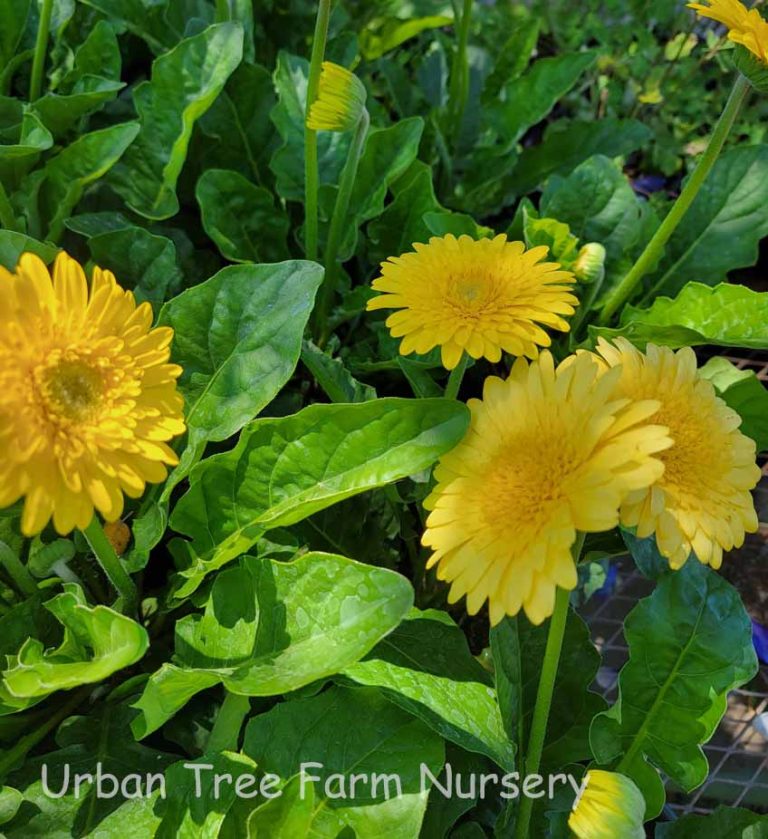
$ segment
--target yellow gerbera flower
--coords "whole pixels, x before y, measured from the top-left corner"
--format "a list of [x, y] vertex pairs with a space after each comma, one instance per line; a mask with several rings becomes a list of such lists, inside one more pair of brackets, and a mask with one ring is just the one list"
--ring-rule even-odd
[[762, 62], [768, 63], [768, 23], [764, 20], [756, 9], [748, 9], [738, 0], [705, 0], [706, 5], [696, 2], [688, 3], [688, 7], [694, 9], [701, 15], [715, 20], [725, 25], [728, 29], [728, 39], [743, 46], [759, 58]]
[[367, 93], [364, 84], [354, 73], [332, 62], [323, 62], [322, 67], [317, 98], [311, 105], [307, 125], [310, 129], [340, 132], [352, 130], [357, 126], [366, 103]]
[[550, 346], [550, 338], [538, 324], [566, 332], [570, 326], [561, 316], [572, 315], [579, 300], [569, 291], [575, 280], [571, 272], [559, 270], [559, 263], [541, 262], [548, 252], [546, 246], [526, 250], [522, 242], [508, 242], [504, 234], [491, 239], [475, 240], [465, 234], [457, 238], [450, 234], [442, 238], [434, 237], [426, 244], [414, 243], [414, 251], [392, 258], [382, 264], [380, 277], [373, 281], [373, 289], [384, 293], [368, 302], [368, 310], [391, 308], [402, 310], [389, 316], [386, 323], [394, 337], [404, 337], [399, 350], [404, 355], [414, 352], [425, 353], [440, 345], [443, 365], [449, 370], [456, 367], [465, 350], [474, 358], [484, 357], [493, 362], [500, 361], [502, 350], [517, 356], [537, 357], [538, 346]]
[[643, 820], [645, 812], [645, 802], [641, 792], [630, 778], [618, 773], [592, 769], [587, 772], [587, 786], [580, 798], [577, 798], [568, 822], [570, 828], [578, 839], [645, 839]]
[[523, 607], [531, 622], [539, 624], [553, 612], [556, 586], [573, 590], [578, 579], [570, 551], [578, 532], [600, 532], [618, 525], [618, 509], [629, 490], [644, 490], [660, 477], [663, 467], [652, 455], [670, 444], [665, 427], [645, 424], [660, 406], [656, 400], [617, 400], [613, 393], [620, 371], [608, 382], [601, 377], [599, 365], [586, 353], [555, 368], [551, 354], [545, 351], [535, 363], [518, 358], [507, 381], [492, 376], [486, 380], [482, 400], [470, 399], [471, 425], [462, 443], [442, 458], [435, 471], [437, 484], [424, 505], [430, 510], [422, 543], [434, 550], [427, 567], [438, 565], [438, 578], [452, 582], [448, 601], [454, 602], [466, 594], [468, 613], [475, 614], [488, 599], [491, 623], [497, 624], [505, 614], [514, 615]]
[[695, 355], [691, 347], [677, 351], [649, 344], [644, 355], [626, 339], [619, 338], [612, 344], [600, 338], [597, 351], [610, 367], [620, 365], [622, 372], [615, 395], [635, 399], [657, 399], [662, 404], [655, 420], [667, 426], [674, 445], [660, 456], [666, 466], [663, 475], [652, 487], [633, 492], [621, 507], [621, 522], [627, 526], [636, 526], [639, 538], [655, 534], [659, 550], [669, 561], [672, 568], [682, 567], [692, 550], [701, 562], [719, 569], [723, 552], [742, 545], [746, 532], [756, 531], [758, 523], [750, 492], [760, 478], [760, 471], [755, 462], [755, 443], [739, 431], [740, 417], [716, 396], [713, 385], [698, 375]]
[[148, 302], [137, 306], [132, 293], [119, 287], [112, 273], [95, 268], [89, 292], [82, 266], [62, 252], [56, 259], [52, 278], [42, 260], [28, 252], [21, 257], [15, 275], [0, 267], [0, 450], [0, 508], [25, 496], [21, 527], [27, 536], [39, 532], [53, 515], [54, 526], [61, 535], [90, 524], [95, 506], [109, 522], [118, 520], [123, 510], [123, 493], [136, 498], [144, 492], [145, 482], [161, 482], [178, 458], [165, 442], [184, 431], [182, 398], [175, 386], [181, 368], [168, 362], [173, 331], [167, 327], [152, 329], [152, 310]]

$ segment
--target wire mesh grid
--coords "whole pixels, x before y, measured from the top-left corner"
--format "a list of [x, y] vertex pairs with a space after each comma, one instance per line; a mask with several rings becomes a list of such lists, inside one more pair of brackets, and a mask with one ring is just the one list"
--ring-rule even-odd
[[[669, 803], [667, 809], [668, 814], [681, 815], [685, 813], [708, 814], [720, 805], [745, 807], [768, 813], [768, 667], [762, 667], [757, 677], [744, 689], [732, 691], [728, 700], [728, 709], [712, 739], [704, 748], [710, 767], [709, 777], [703, 785], [687, 795], [669, 782], [667, 788]], [[580, 611], [591, 627], [593, 639], [602, 655], [602, 663], [594, 687], [611, 703], [617, 699], [619, 671], [629, 656], [623, 633], [624, 619], [638, 601], [652, 591], [654, 583], [638, 573], [630, 559], [626, 558], [618, 561], [618, 572], [615, 590], [609, 595], [593, 597]]]

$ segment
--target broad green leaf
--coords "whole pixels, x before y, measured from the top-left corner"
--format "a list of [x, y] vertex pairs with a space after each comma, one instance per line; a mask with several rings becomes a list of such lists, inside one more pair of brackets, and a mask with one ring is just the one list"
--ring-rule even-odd
[[314, 791], [314, 784], [303, 782], [298, 776], [289, 780], [281, 790], [281, 795], [256, 807], [248, 817], [246, 825], [248, 839], [256, 839], [260, 837], [269, 837], [269, 839], [300, 839], [309, 835], [315, 808]]
[[0, 177], [7, 192], [16, 186], [26, 172], [36, 164], [41, 153], [53, 145], [52, 135], [35, 114], [30, 111], [24, 111], [21, 104], [18, 100], [0, 97]]
[[541, 143], [524, 149], [506, 186], [508, 194], [512, 196], [526, 194], [544, 183], [550, 176], [557, 174], [568, 175], [584, 158], [598, 154], [613, 157], [626, 155], [638, 149], [649, 139], [651, 132], [646, 126], [635, 120], [620, 120], [609, 118], [597, 121], [582, 121], [560, 120], [550, 125]]
[[113, 172], [112, 183], [131, 209], [148, 218], [165, 219], [175, 214], [179, 208], [176, 192], [176, 184], [186, 159], [188, 143], [195, 123], [209, 108], [240, 61], [242, 54], [243, 30], [238, 24], [224, 23], [209, 27], [198, 35], [184, 40], [173, 49], [154, 60], [150, 80], [138, 86], [133, 93], [141, 127], [138, 137], [123, 161]]
[[724, 283], [714, 286], [691, 282], [684, 287], [675, 298], [663, 297], [657, 298], [649, 309], [642, 309], [629, 305], [623, 309], [620, 328], [614, 329], [590, 326], [591, 338], [624, 336], [641, 347], [650, 342], [675, 348], [691, 345], [711, 344], [759, 349], [768, 348], [768, 292], [756, 292], [742, 285]]
[[347, 403], [362, 402], [377, 398], [375, 388], [360, 382], [353, 378], [340, 358], [335, 358], [319, 349], [312, 341], [305, 340], [302, 344], [301, 357], [302, 361], [328, 397], [332, 402]]
[[[305, 766], [305, 779], [320, 778], [314, 785], [314, 807], [308, 836], [335, 839], [345, 828], [362, 837], [387, 836], [393, 839], [411, 839], [418, 836], [430, 788], [430, 779], [423, 766], [437, 778], [443, 765], [444, 753], [442, 740], [420, 721], [386, 700], [375, 689], [347, 689], [336, 687], [311, 698], [288, 701], [251, 720], [246, 730], [243, 751], [256, 761], [261, 770], [289, 778], [299, 773], [302, 763], [316, 762], [320, 766]], [[357, 781], [355, 795], [350, 795], [349, 778], [353, 773], [369, 779], [370, 783]], [[346, 780], [346, 798], [337, 798], [339, 779], [330, 776], [340, 773]], [[371, 778], [375, 775], [377, 780], [375, 790]]]
[[470, 751], [485, 754], [506, 770], [514, 769], [514, 747], [506, 735], [491, 679], [470, 652], [464, 634], [443, 611], [432, 610], [421, 612], [415, 610], [391, 634], [377, 645], [366, 658], [346, 668], [343, 674], [361, 685], [379, 687], [387, 698], [422, 720], [443, 737]]
[[640, 601], [625, 620], [625, 633], [631, 657], [619, 675], [619, 700], [606, 712], [595, 717], [590, 734], [593, 753], [599, 764], [608, 764], [632, 778], [642, 790], [647, 802], [646, 820], [659, 814], [664, 800], [662, 785], [654, 766], [659, 768], [686, 792], [701, 784], [708, 774], [708, 763], [700, 746], [710, 738], [725, 711], [727, 692], [749, 680], [757, 670], [750, 620], [736, 590], [718, 574], [691, 558], [681, 570], [663, 574], [652, 595]]
[[132, 34], [144, 40], [156, 54], [161, 53], [175, 44], [174, 34], [164, 19], [165, 4], [149, 3], [144, 0], [81, 0], [84, 4], [93, 8], [102, 13], [112, 23], [123, 27]]
[[19, 258], [23, 252], [33, 252], [47, 263], [53, 262], [57, 252], [57, 247], [48, 243], [40, 242], [24, 234], [6, 230], [0, 230], [0, 265], [12, 271], [17, 267]]
[[[604, 699], [589, 690], [599, 667], [600, 657], [591, 641], [587, 626], [572, 609], [568, 617], [563, 649], [554, 689], [555, 701], [551, 710], [543, 756], [543, 765], [555, 769], [589, 757], [589, 727], [594, 715], [605, 708]], [[522, 750], [527, 745], [547, 636], [547, 625], [536, 627], [520, 616], [507, 618], [491, 630], [491, 648], [495, 665], [496, 685], [501, 712], [510, 740]]]
[[485, 81], [483, 91], [483, 103], [492, 102], [504, 86], [516, 79], [524, 72], [534, 51], [538, 39], [541, 22], [537, 14], [517, 14], [511, 32], [503, 46], [499, 51], [493, 69]]
[[453, 18], [440, 15], [414, 17], [404, 20], [393, 17], [378, 19], [371, 25], [364, 29], [360, 35], [360, 49], [364, 58], [369, 61], [377, 59], [406, 41], [427, 30], [439, 28], [453, 24]]
[[[274, 84], [278, 97], [278, 102], [271, 114], [271, 118], [283, 142], [270, 159], [269, 166], [276, 178], [276, 191], [285, 200], [304, 201], [304, 150], [306, 97], [309, 62], [301, 58], [282, 52], [278, 55], [277, 66], [274, 72]], [[320, 184], [336, 184], [342, 167], [346, 159], [350, 140], [349, 133], [337, 132], [318, 132], [318, 163]]]
[[755, 441], [758, 452], [768, 448], [768, 391], [752, 370], [738, 368], [725, 358], [715, 356], [699, 369], [700, 375], [712, 382], [720, 397], [742, 417], [740, 431]]
[[659, 270], [650, 280], [651, 288], [645, 299], [652, 300], [658, 293], [675, 294], [690, 280], [714, 285], [725, 280], [729, 271], [757, 263], [760, 239], [768, 234], [768, 146], [758, 145], [731, 149], [719, 157], [686, 214], [684, 220], [668, 243]]
[[351, 405], [314, 405], [286, 418], [257, 420], [244, 429], [234, 450], [207, 459], [190, 475], [190, 488], [177, 504], [171, 520], [172, 529], [191, 537], [192, 564], [182, 571], [178, 598], [192, 593], [207, 574], [248, 550], [265, 531], [295, 523], [341, 500], [424, 470], [459, 441], [467, 429], [468, 411], [464, 405], [446, 399], [412, 400], [391, 398]]
[[434, 191], [432, 171], [427, 165], [419, 161], [413, 165], [414, 175], [409, 177], [410, 171], [393, 185], [394, 201], [388, 205], [380, 216], [367, 227], [367, 234], [370, 260], [375, 263], [382, 262], [391, 256], [397, 256], [409, 250], [415, 242], [427, 242], [433, 233], [425, 221], [425, 214], [435, 213], [442, 209]]
[[145, 653], [149, 644], [147, 633], [138, 623], [103, 605], [89, 607], [81, 590], [76, 584], [65, 584], [63, 592], [44, 605], [64, 627], [63, 640], [55, 650], [46, 649], [46, 645], [37, 638], [28, 638], [15, 655], [8, 657], [1, 687], [13, 697], [38, 700], [57, 690], [66, 690], [80, 685], [102, 681], [113, 673], [138, 661]]
[[156, 311], [169, 296], [179, 291], [185, 280], [179, 268], [175, 244], [166, 237], [153, 234], [144, 228], [131, 225], [124, 228], [91, 236], [87, 242], [94, 263], [113, 272], [121, 286], [132, 289], [138, 301], [148, 300]]
[[98, 110], [107, 102], [113, 100], [121, 89], [125, 87], [124, 83], [94, 76], [87, 76], [82, 79], [78, 91], [65, 95], [50, 92], [37, 100], [32, 107], [43, 124], [57, 139], [76, 126], [81, 118]]
[[407, 580], [396, 573], [330, 554], [308, 553], [289, 563], [249, 557], [216, 577], [202, 614], [192, 614], [176, 624], [176, 653], [173, 664], [166, 664], [151, 677], [137, 706], [143, 713], [134, 723], [134, 733], [142, 738], [163, 724], [197, 692], [220, 682], [232, 693], [251, 696], [270, 696], [288, 692], [339, 672], [368, 653], [381, 638], [395, 628], [411, 607], [414, 592]]
[[23, 801], [23, 797], [21, 793], [13, 787], [5, 786], [0, 786], [0, 826], [4, 825], [13, 819], [17, 812]]
[[0, 18], [3, 22], [0, 32], [0, 67], [5, 67], [14, 57], [24, 32], [30, 8], [30, 0], [0, 0]]
[[[256, 766], [247, 756], [225, 751], [214, 754], [204, 754], [192, 760], [186, 759], [172, 765], [165, 770], [166, 796], [156, 809], [162, 819], [154, 836], [158, 839], [176, 839], [180, 837], [217, 837], [229, 810], [237, 800], [235, 785], [241, 775], [255, 775]], [[214, 775], [229, 775], [230, 779], [217, 784]], [[248, 790], [249, 794], [259, 789], [257, 785]], [[189, 767], [199, 765], [197, 770]]]
[[[2, 831], [10, 839], [29, 839], [34, 836], [49, 839], [71, 839], [74, 835], [117, 839], [128, 831], [135, 836], [154, 836], [160, 820], [153, 812], [159, 801], [160, 782], [158, 778], [178, 757], [136, 743], [128, 725], [135, 712], [124, 706], [102, 701], [86, 715], [66, 718], [56, 733], [56, 746], [46, 753], [27, 759], [21, 768], [10, 776], [9, 782], [24, 795], [25, 802], [15, 817]], [[102, 795], [97, 795], [95, 779], [98, 764], [103, 776], [113, 774], [123, 786], [115, 791], [109, 779], [103, 778]], [[77, 774], [89, 774], [93, 780], [82, 782], [76, 797], [73, 782]], [[147, 774], [154, 776], [151, 788], [147, 786]], [[47, 789], [42, 782], [45, 765]], [[138, 795], [147, 797], [129, 799]], [[114, 791], [114, 797], [106, 797]]]
[[512, 147], [529, 128], [544, 119], [555, 105], [579, 80], [582, 74], [594, 64], [597, 55], [593, 50], [540, 59], [524, 75], [508, 82], [501, 90], [501, 100], [485, 108], [483, 118], [498, 134], [508, 146]]
[[57, 239], [63, 231], [65, 221], [79, 202], [86, 187], [103, 176], [114, 166], [137, 136], [139, 129], [138, 123], [128, 122], [83, 135], [46, 163], [43, 173], [43, 180], [39, 194], [39, 206], [43, 218], [49, 219], [46, 238]]
[[718, 839], [765, 839], [768, 835], [768, 817], [744, 808], [721, 805], [713, 812], [707, 815], [687, 814], [671, 822], [663, 822], [656, 825], [655, 839], [702, 839], [702, 837], [718, 837]]
[[198, 122], [199, 129], [205, 136], [205, 153], [218, 167], [234, 170], [258, 184], [264, 185], [264, 177], [270, 174], [267, 170], [276, 130], [268, 116], [277, 101], [270, 73], [263, 66], [243, 63], [235, 71], [228, 80], [222, 92]]
[[119, 45], [113, 26], [106, 20], [99, 20], [93, 27], [84, 41], [76, 50], [72, 62], [72, 67], [62, 78], [60, 88], [67, 93], [75, 93], [84, 79], [96, 76], [114, 81], [120, 81], [122, 62]]
[[289, 220], [280, 207], [276, 207], [274, 197], [267, 189], [255, 186], [238, 172], [219, 169], [207, 169], [198, 181], [196, 188], [196, 198], [201, 211], [202, 222], [206, 232], [226, 259], [236, 262], [276, 262], [288, 257], [286, 239], [289, 229]]
[[226, 440], [261, 411], [274, 397], [293, 372], [298, 362], [302, 337], [323, 272], [318, 264], [296, 260], [270, 265], [244, 265], [225, 268], [209, 280], [182, 293], [164, 306], [158, 322], [175, 330], [173, 357], [184, 369], [178, 384], [187, 402], [188, 443], [174, 476], [175, 484], [199, 458], [207, 442]]
[[597, 241], [606, 248], [606, 265], [609, 283], [612, 275], [619, 272], [643, 243], [644, 233], [655, 221], [649, 204], [640, 200], [635, 194], [626, 176], [616, 162], [601, 155], [595, 155], [582, 163], [566, 177], [553, 176], [548, 181], [540, 200], [540, 212], [542, 216], [554, 218], [569, 225], [571, 232], [584, 242]]

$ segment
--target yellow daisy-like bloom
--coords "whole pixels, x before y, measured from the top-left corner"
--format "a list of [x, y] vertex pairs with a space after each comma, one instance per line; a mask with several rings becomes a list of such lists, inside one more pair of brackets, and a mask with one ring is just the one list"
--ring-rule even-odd
[[491, 624], [497, 624], [505, 614], [514, 615], [522, 608], [536, 625], [552, 614], [556, 587], [574, 589], [578, 574], [570, 551], [578, 532], [601, 532], [617, 526], [619, 506], [629, 491], [645, 489], [660, 477], [664, 467], [653, 455], [670, 444], [664, 427], [645, 423], [658, 410], [658, 401], [617, 399], [613, 394], [620, 370], [608, 381], [601, 377], [600, 365], [588, 354], [572, 357], [555, 368], [551, 354], [545, 350], [537, 361], [517, 360], [507, 381], [492, 376], [486, 380], [482, 400], [470, 399], [471, 423], [466, 437], [440, 461], [435, 471], [437, 484], [425, 503], [430, 512], [422, 542], [434, 550], [427, 567], [438, 565], [438, 578], [452, 582], [448, 600], [453, 603], [466, 594], [468, 613], [475, 614], [488, 599]]
[[636, 527], [638, 538], [655, 534], [659, 550], [676, 570], [683, 565], [693, 549], [700, 562], [719, 568], [722, 561], [722, 552], [744, 544], [745, 532], [754, 532], [759, 524], [750, 493], [759, 479], [760, 471], [755, 462], [755, 443], [739, 431], [740, 416], [717, 397], [712, 384], [698, 375], [695, 355], [691, 347], [677, 351], [649, 344], [644, 355], [626, 339], [619, 338], [612, 344], [600, 338], [596, 350], [611, 368], [620, 365], [622, 373], [617, 383], [616, 396], [634, 399], [657, 399], [662, 404], [655, 420], [668, 427], [674, 445], [660, 456], [665, 466], [664, 474], [652, 487], [633, 492], [621, 507], [621, 521], [626, 526]]
[[483, 357], [498, 363], [503, 351], [536, 359], [539, 346], [550, 346], [551, 340], [539, 324], [566, 332], [570, 327], [562, 316], [572, 315], [579, 300], [570, 292], [575, 279], [571, 272], [560, 270], [559, 263], [541, 262], [549, 248], [542, 246], [526, 250], [523, 242], [508, 242], [504, 234], [488, 239], [475, 240], [465, 234], [457, 238], [449, 234], [442, 238], [434, 237], [426, 244], [414, 243], [414, 251], [392, 258], [382, 264], [380, 277], [373, 281], [373, 289], [383, 294], [368, 301], [368, 310], [393, 308], [402, 310], [388, 316], [386, 323], [393, 337], [401, 337], [400, 354], [425, 353], [440, 345], [443, 365], [449, 370], [456, 367], [464, 351], [476, 359]]
[[161, 482], [178, 458], [165, 442], [184, 431], [183, 400], [175, 385], [182, 368], [168, 362], [173, 331], [166, 327], [152, 329], [152, 310], [148, 302], [137, 306], [132, 292], [123, 290], [110, 272], [95, 268], [89, 292], [82, 266], [62, 252], [56, 259], [52, 278], [44, 262], [28, 252], [21, 257], [15, 275], [0, 267], [0, 450], [0, 508], [26, 497], [20, 527], [27, 536], [40, 532], [53, 515], [54, 526], [60, 534], [87, 527], [96, 508], [109, 523], [118, 520], [123, 510], [123, 493], [135, 498], [143, 493], [146, 482]]
[[365, 86], [355, 74], [336, 64], [329, 62], [323, 62], [319, 83], [318, 98], [311, 104], [307, 125], [310, 129], [343, 132], [354, 129], [357, 125], [364, 109], [367, 97]]
[[748, 9], [738, 0], [705, 0], [706, 5], [694, 2], [687, 5], [701, 15], [717, 21], [725, 25], [728, 29], [728, 39], [743, 46], [765, 63], [768, 63], [768, 23], [764, 20], [756, 9]]
[[586, 788], [580, 798], [576, 801], [568, 822], [569, 827], [579, 839], [645, 839], [643, 820], [645, 812], [645, 802], [641, 792], [631, 779], [619, 773], [593, 769], [588, 771]]

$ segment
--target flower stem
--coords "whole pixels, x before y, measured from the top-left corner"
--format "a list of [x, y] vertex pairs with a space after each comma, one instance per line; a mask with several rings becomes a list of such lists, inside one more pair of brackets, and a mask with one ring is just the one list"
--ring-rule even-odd
[[750, 89], [750, 83], [743, 75], [739, 74], [707, 147], [697, 165], [671, 209], [642, 253], [631, 269], [607, 297], [598, 322], [605, 325], [623, 304], [628, 300], [643, 277], [657, 265], [663, 253], [666, 244], [681, 221], [703, 184], [717, 159], [744, 101]]
[[38, 590], [37, 584], [26, 567], [17, 556], [13, 550], [4, 542], [0, 540], [0, 564], [8, 574], [16, 587], [20, 593], [26, 596], [30, 596], [36, 594]]
[[244, 720], [250, 709], [250, 701], [248, 697], [227, 691], [224, 700], [220, 707], [206, 745], [206, 752], [210, 753], [224, 750], [237, 751], [240, 731]]
[[455, 134], [459, 134], [466, 105], [469, 87], [469, 69], [467, 55], [473, 0], [464, 0], [462, 12], [458, 27], [457, 47], [452, 72], [450, 87], [450, 112]]
[[122, 611], [127, 614], [135, 613], [138, 603], [138, 593], [133, 581], [122, 565], [104, 532], [98, 518], [95, 514], [88, 527], [82, 532], [107, 577], [118, 593], [122, 602]]
[[229, 2], [229, 0], [215, 0], [215, 22], [218, 23], [229, 21], [231, 18], [231, 12]]
[[[540, 677], [524, 764], [524, 777], [538, 774], [545, 740], [550, 709], [568, 615], [570, 591], [557, 587], [555, 605], [551, 619]], [[516, 839], [528, 839], [533, 803], [532, 797], [524, 796], [521, 800], [517, 821], [515, 835]], [[584, 534], [579, 533], [572, 548], [573, 562], [578, 562], [584, 541]]]
[[14, 212], [7, 193], [1, 181], [0, 184], [0, 226], [5, 229], [11, 231], [18, 231], [18, 228]]
[[325, 54], [331, 8], [331, 0], [320, 0], [317, 14], [308, 79], [305, 115], [305, 254], [308, 259], [317, 261], [318, 253], [318, 194], [319, 184], [317, 132], [306, 125], [311, 107], [317, 97], [322, 64]]
[[49, 34], [50, 23], [53, 9], [53, 0], [43, 0], [40, 15], [37, 32], [30, 84], [30, 102], [36, 101], [41, 94], [43, 77]]
[[316, 320], [319, 338], [318, 345], [322, 348], [327, 341], [329, 333], [327, 321], [337, 284], [338, 266], [338, 254], [345, 228], [351, 196], [370, 123], [368, 111], [364, 108], [357, 126], [340, 179], [338, 192], [331, 221], [324, 258], [325, 270], [324, 280], [319, 292], [317, 314]]
[[444, 397], [448, 399], [456, 399], [458, 394], [469, 359], [467, 353], [463, 352], [461, 357], [456, 367], [451, 371], [445, 388]]

